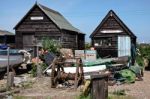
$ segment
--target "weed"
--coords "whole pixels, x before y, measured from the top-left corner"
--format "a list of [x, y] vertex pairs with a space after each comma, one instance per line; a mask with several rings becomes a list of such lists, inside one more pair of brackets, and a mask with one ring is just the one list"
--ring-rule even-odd
[[122, 95], [126, 95], [125, 90], [123, 88], [122, 90], [118, 90], [111, 93], [114, 95], [119, 95], [117, 96]]
[[78, 96], [77, 95], [76, 99], [91, 99], [91, 96], [90, 95], [86, 96], [85, 96], [82, 94]]
[[[32, 68], [30, 73], [31, 73], [33, 77], [36, 77], [37, 75], [37, 68], [36, 64], [32, 64]], [[39, 65], [41, 66], [42, 71], [46, 69], [47, 67], [48, 66], [44, 63], [40, 63]]]

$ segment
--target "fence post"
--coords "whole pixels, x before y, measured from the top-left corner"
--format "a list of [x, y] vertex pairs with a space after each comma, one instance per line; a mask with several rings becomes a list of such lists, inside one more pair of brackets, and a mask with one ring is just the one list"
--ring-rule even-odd
[[91, 95], [92, 99], [108, 99], [108, 74], [98, 74], [96, 75], [91, 75], [91, 84], [92, 86], [91, 91]]
[[7, 56], [8, 60], [7, 69], [7, 91], [10, 89], [9, 84], [9, 70], [10, 62], [9, 64], [10, 59], [10, 55], [9, 51], [10, 53], [10, 48], [8, 46], [7, 51]]
[[14, 82], [14, 72], [9, 72], [8, 77], [8, 78], [7, 91], [13, 86]]

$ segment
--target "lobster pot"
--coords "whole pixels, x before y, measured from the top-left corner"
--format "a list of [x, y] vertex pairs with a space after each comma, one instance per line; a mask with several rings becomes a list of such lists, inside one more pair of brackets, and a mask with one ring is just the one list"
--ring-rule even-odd
[[131, 56], [131, 40], [129, 36], [119, 36], [118, 39], [118, 57], [125, 56]]

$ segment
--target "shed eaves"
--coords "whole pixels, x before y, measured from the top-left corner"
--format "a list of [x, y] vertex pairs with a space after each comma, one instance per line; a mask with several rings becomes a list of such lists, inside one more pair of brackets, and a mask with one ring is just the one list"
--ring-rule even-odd
[[9, 35], [16, 35], [8, 31], [4, 30], [0, 30], [0, 36]]

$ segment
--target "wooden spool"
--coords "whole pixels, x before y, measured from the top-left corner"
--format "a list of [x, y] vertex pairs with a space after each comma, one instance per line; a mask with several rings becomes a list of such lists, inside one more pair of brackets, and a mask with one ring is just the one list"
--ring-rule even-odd
[[74, 83], [75, 81], [74, 85], [76, 85], [73, 87], [77, 88], [80, 83], [83, 83], [84, 76], [83, 72], [83, 68], [82, 64], [81, 59], [77, 58], [79, 59], [76, 59], [76, 63], [75, 63], [77, 67], [76, 69], [76, 73], [65, 73], [64, 71], [64, 67], [63, 69], [65, 62], [60, 61], [58, 57], [55, 61], [54, 60], [52, 66], [51, 81], [51, 86], [52, 88], [56, 88], [56, 87], [59, 82], [60, 81], [75, 80]]

